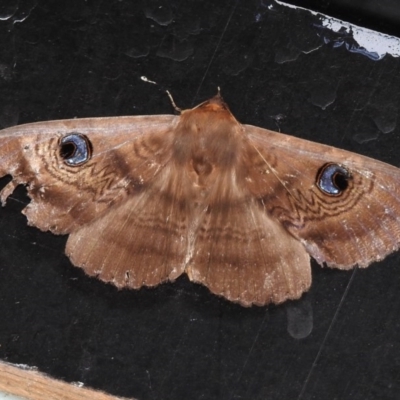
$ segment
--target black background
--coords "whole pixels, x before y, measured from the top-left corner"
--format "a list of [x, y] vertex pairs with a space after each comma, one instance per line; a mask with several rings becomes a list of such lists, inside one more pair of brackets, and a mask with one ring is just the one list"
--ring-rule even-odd
[[[396, 253], [364, 270], [341, 271], [313, 266], [313, 286], [300, 300], [278, 306], [243, 308], [210, 294], [208, 290], [181, 277], [176, 282], [136, 291], [122, 291], [86, 276], [80, 269], [73, 267], [63, 253], [66, 239], [26, 226], [26, 218], [19, 212], [29, 201], [23, 188], [19, 188], [0, 212], [0, 358], [15, 363], [24, 363], [65, 381], [78, 381], [117, 395], [147, 399], [397, 399], [400, 392], [400, 256]], [[237, 120], [354, 151], [400, 166], [400, 130], [397, 121], [400, 86], [400, 60], [389, 55], [378, 61], [333, 45], [342, 39], [322, 29], [318, 16], [277, 5], [271, 1], [123, 1], [4, 1], [0, 6], [0, 123], [2, 127], [34, 121], [81, 117], [156, 114], [168, 114], [174, 112], [163, 88], [170, 89], [178, 106], [187, 109], [216, 94], [218, 85]], [[158, 82], [159, 87], [143, 81], [141, 75]]]

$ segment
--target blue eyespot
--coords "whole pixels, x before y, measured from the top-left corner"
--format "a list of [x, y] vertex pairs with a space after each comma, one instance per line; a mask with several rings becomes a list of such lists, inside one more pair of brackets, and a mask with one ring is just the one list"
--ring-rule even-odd
[[72, 133], [63, 137], [60, 142], [60, 155], [63, 159], [66, 164], [70, 166], [77, 166], [81, 165], [89, 160], [91, 156], [92, 149], [91, 144], [87, 137], [81, 134], [77, 133]]
[[348, 170], [341, 166], [337, 164], [332, 163], [328, 163], [322, 167], [318, 173], [317, 178], [317, 185], [321, 191], [328, 195], [337, 196], [342, 194], [346, 190], [348, 186], [348, 182], [351, 176]]

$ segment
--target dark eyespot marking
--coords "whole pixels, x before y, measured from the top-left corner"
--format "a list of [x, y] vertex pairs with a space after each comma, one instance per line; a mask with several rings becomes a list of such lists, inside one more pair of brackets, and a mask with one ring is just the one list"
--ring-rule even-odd
[[77, 133], [72, 133], [63, 137], [60, 141], [60, 155], [63, 159], [66, 164], [70, 166], [77, 166], [81, 165], [85, 163], [91, 158], [92, 148], [91, 144], [88, 138], [84, 135]]
[[324, 193], [333, 196], [339, 196], [347, 189], [349, 180], [351, 176], [348, 170], [341, 166], [337, 164], [331, 163], [326, 164], [319, 170], [316, 181], [318, 188]]

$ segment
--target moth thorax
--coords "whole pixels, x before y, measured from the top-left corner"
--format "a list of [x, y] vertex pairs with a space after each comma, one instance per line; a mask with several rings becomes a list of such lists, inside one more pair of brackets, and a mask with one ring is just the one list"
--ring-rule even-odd
[[206, 173], [214, 166], [222, 167], [231, 165], [236, 160], [239, 147], [242, 139], [241, 130], [241, 126], [227, 110], [219, 109], [216, 111], [205, 113], [200, 109], [183, 114], [176, 131], [175, 152], [176, 158], [184, 163], [191, 162], [196, 170]]

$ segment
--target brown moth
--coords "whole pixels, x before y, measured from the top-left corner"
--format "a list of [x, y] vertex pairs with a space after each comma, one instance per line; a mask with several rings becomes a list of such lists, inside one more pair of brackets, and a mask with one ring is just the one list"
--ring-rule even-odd
[[185, 272], [192, 281], [204, 284], [214, 293], [245, 306], [282, 302], [288, 299], [298, 299], [311, 285], [310, 255], [320, 264], [347, 270], [356, 265], [364, 267], [398, 249], [400, 240], [400, 170], [384, 163], [346, 151], [237, 122], [219, 95], [178, 116], [170, 115], [77, 119], [35, 123], [4, 129], [0, 135], [0, 175], [12, 175], [13, 179], [1, 192], [2, 205], [18, 184], [26, 184], [31, 203], [23, 210], [30, 225], [59, 234], [69, 234], [66, 251], [73, 264], [83, 268], [86, 273], [122, 288], [139, 288], [174, 280]]

